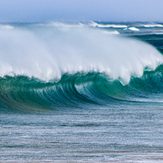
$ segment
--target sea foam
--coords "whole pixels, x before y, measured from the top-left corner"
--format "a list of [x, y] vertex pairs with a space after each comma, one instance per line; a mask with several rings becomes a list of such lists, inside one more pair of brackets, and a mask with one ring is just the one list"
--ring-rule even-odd
[[103, 30], [91, 28], [84, 26], [70, 28], [70, 26], [33, 26], [29, 28], [15, 27], [9, 30], [5, 29], [5, 28], [0, 31], [0, 76], [11, 75], [25, 75], [31, 77], [35, 77], [43, 80], [60, 79], [63, 74], [66, 73], [73, 74], [78, 72], [82, 72], [86, 73], [91, 72], [99, 72], [106, 73], [110, 79], [111, 78], [115, 80], [120, 79], [127, 84], [130, 80], [131, 76], [142, 76], [145, 68], [147, 67], [153, 70], [159, 65], [163, 63], [163, 57], [155, 48], [148, 44], [137, 40], [110, 35], [106, 34]]

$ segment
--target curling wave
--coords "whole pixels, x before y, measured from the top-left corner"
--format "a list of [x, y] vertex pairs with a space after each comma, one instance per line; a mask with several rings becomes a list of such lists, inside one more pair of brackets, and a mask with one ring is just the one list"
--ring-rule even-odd
[[138, 40], [126, 38], [111, 36], [102, 30], [92, 28], [84, 25], [80, 26], [59, 26], [55, 25], [43, 26], [36, 24], [31, 25], [17, 25], [12, 28], [2, 28], [0, 32], [0, 102], [1, 106], [19, 109], [49, 108], [70, 107], [81, 107], [86, 104], [110, 104], [117, 101], [152, 101], [153, 95], [156, 94], [162, 94], [162, 70], [163, 56], [153, 46]]
[[87, 74], [83, 73], [77, 73], [73, 75], [64, 74], [58, 82], [53, 81], [49, 82], [45, 82], [35, 78], [30, 78], [26, 76], [17, 76], [13, 77], [9, 76], [6, 76], [0, 79], [0, 101], [1, 106], [6, 107], [17, 109], [22, 109], [25, 111], [40, 109], [52, 109], [66, 107], [82, 107], [89, 104], [105, 105], [109, 105], [114, 104], [125, 101], [132, 102], [162, 102], [163, 90], [163, 75], [162, 73], [163, 69], [163, 65], [161, 65], [154, 71], [144, 71], [144, 75], [140, 78], [136, 77], [132, 77], [130, 81], [127, 85], [123, 85], [120, 80], [115, 80], [109, 79], [107, 75], [103, 73], [92, 72]]

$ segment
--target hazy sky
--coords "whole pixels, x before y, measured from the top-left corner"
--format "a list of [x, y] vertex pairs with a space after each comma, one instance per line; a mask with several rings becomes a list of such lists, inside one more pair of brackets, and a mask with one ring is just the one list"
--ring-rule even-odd
[[115, 21], [163, 21], [163, 0], [0, 0], [0, 22], [15, 22], [19, 21], [22, 22], [57, 21], [72, 21], [92, 20]]

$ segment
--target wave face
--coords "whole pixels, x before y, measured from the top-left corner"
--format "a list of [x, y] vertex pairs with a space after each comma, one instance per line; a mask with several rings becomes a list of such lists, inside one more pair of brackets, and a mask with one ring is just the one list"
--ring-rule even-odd
[[[82, 107], [86, 105], [97, 104], [103, 105], [118, 104], [121, 102], [161, 102], [163, 83], [163, 77], [162, 73], [163, 67], [163, 56], [156, 48], [149, 44], [136, 39], [109, 34], [110, 30], [101, 29], [102, 25], [94, 26], [80, 23], [76, 24], [52, 23], [48, 24], [23, 24], [1, 25], [0, 36], [0, 104], [2, 108], [23, 109], [21, 110], [51, 109], [65, 107]], [[104, 25], [107, 27], [114, 27], [110, 25]], [[123, 28], [122, 24], [119, 28]]]

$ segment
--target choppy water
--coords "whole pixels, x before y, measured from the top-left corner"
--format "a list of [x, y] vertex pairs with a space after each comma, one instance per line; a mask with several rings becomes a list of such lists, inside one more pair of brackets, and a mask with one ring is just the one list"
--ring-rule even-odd
[[5, 162], [106, 162], [163, 162], [163, 119], [162, 121], [163, 113], [163, 58], [162, 54], [163, 30], [163, 24], [159, 23], [118, 23], [98, 22], [76, 23], [65, 23], [53, 22], [55, 23], [31, 24], [1, 24], [0, 27], [0, 129], [0, 161]]

